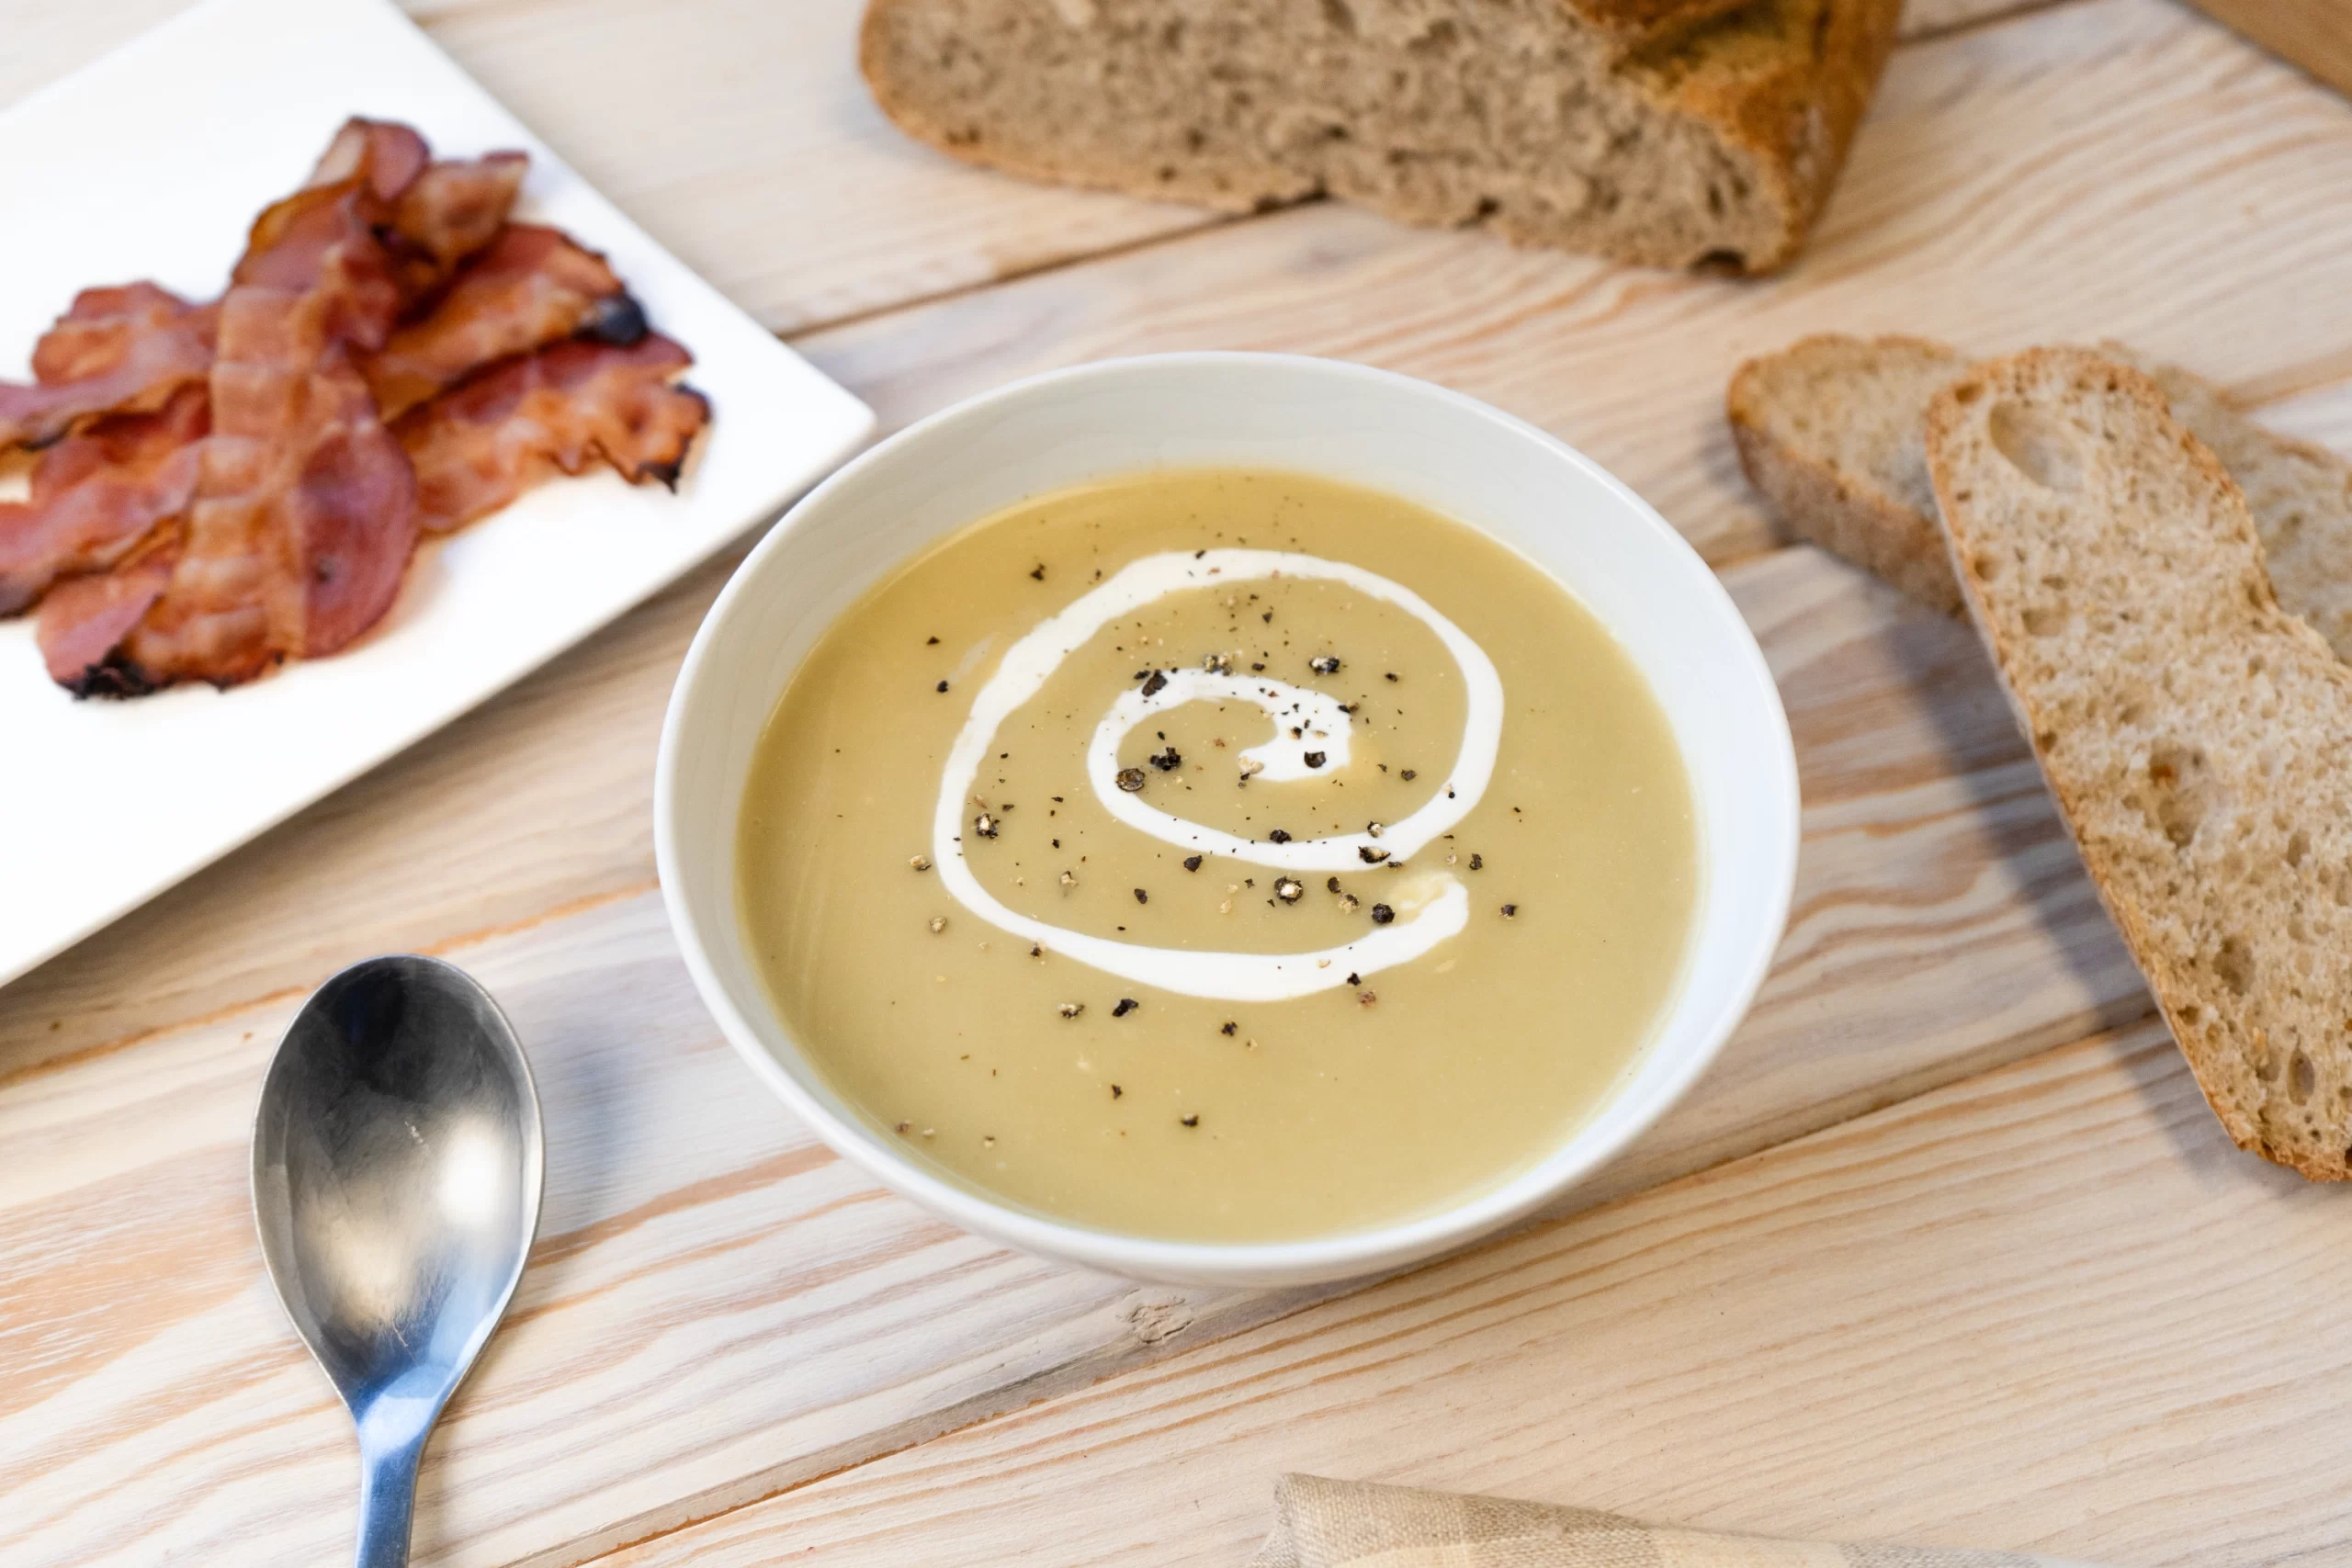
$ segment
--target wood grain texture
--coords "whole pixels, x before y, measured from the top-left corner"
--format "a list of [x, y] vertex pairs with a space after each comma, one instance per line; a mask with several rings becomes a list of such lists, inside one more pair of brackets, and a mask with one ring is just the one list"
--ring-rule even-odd
[[1713, 1529], [2025, 1550], [2147, 1568], [2336, 1562], [2352, 1551], [2341, 1411], [2352, 1394], [2352, 1346], [2325, 1330], [2318, 1307], [2352, 1289], [2352, 1207], [2229, 1146], [2158, 1025], [2071, 1047], [1297, 1314], [616, 1555], [607, 1568], [750, 1568], [756, 1564], [1239, 1564], [1267, 1526], [1272, 1479], [1286, 1470], [1573, 1503]]
[[2333, 387], [2285, 398], [2263, 407], [2258, 414], [2263, 423], [2282, 433], [2342, 452], [2352, 452], [2352, 397]]
[[2337, 0], [2189, 0], [2193, 4], [2339, 91], [2352, 93], [2352, 13]]
[[1914, 39], [2009, 18], [2028, 11], [2047, 8], [2068, 0], [1907, 0], [1901, 17], [1900, 37]]
[[1810, 253], [1782, 277], [1756, 281], [1633, 272], [1471, 236], [1406, 231], [1335, 205], [1313, 207], [800, 339], [802, 348], [898, 424], [1016, 374], [1105, 355], [1196, 347], [1287, 349], [1361, 359], [1437, 380], [1493, 401], [1568, 439], [1633, 484], [1714, 559], [1732, 559], [1774, 542], [1772, 527], [1739, 477], [1721, 416], [1724, 384], [1737, 360], [1815, 331], [1899, 331], [1946, 337], [1988, 353], [2039, 342], [2120, 337], [2225, 382], [2285, 378], [2352, 337], [2352, 273], [2341, 240], [2352, 228], [2352, 107], [2170, 0], [2091, 0], [1899, 50]]
[[[1005, 1255], [883, 1195], [810, 1141], [718, 1042], [678, 964], [654, 893], [638, 891], [456, 948], [514, 1014], [540, 1077], [551, 1141], [545, 1235], [514, 1314], [428, 1461], [422, 1562], [571, 1562], [1292, 1309], [1306, 1296], [1145, 1291]], [[0, 1366], [16, 1374], [0, 1400], [0, 1524], [12, 1564], [150, 1563], [169, 1553], [258, 1564], [319, 1561], [348, 1525], [352, 1457], [341, 1414], [278, 1318], [260, 1276], [243, 1200], [244, 1142], [260, 1066], [295, 1002], [291, 996], [115, 1048], [52, 1061], [0, 1084]], [[1579, 1206], [1699, 1168], [2146, 1009], [2138, 980], [2097, 908], [1968, 632], [1813, 550], [1794, 547], [1733, 569], [1728, 582], [1770, 652], [1804, 758], [1806, 837], [1790, 936], [1753, 1016], [1699, 1089], [1636, 1148], [1569, 1201]], [[403, 851], [397, 812], [369, 812], [325, 866], [388, 864]], [[331, 896], [333, 877], [289, 858], [261, 880], [293, 912]], [[480, 790], [499, 770], [445, 760], [413, 792]], [[594, 833], [607, 780], [537, 831]], [[520, 725], [525, 761], [551, 742]], [[465, 748], [504, 757], [495, 734]]]

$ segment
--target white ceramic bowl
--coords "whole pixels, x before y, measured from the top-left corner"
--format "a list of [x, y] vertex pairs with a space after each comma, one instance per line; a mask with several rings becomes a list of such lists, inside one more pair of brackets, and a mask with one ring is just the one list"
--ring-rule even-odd
[[[874, 447], [811, 492], [753, 550], [710, 611], [688, 654], [667, 714], [657, 766], [655, 840], [666, 904], [694, 980], [724, 1032], [756, 1073], [833, 1148], [898, 1191], [977, 1232], [1035, 1253], [1129, 1275], [1181, 1282], [1269, 1284], [1324, 1280], [1382, 1269], [1447, 1250], [1535, 1210], [1616, 1154], [1657, 1119], [1704, 1069], [1747, 1007], [1779, 942], [1790, 897], [1800, 830], [1792, 745], [1773, 680], [1749, 631], [1714, 576], [1673, 528], [1624, 485], [1557, 439], [1471, 399], [1414, 379], [1342, 362], [1249, 354], [1184, 354], [1099, 363], [1020, 381], [934, 415]], [[767, 1000], [738, 929], [733, 871], [739, 806], [757, 737], [787, 681], [820, 633], [876, 581], [944, 535], [1029, 496], [1136, 469], [1210, 465], [1266, 467], [1331, 476], [1414, 499], [1503, 541], [1555, 576], [1607, 625], [1641, 668], [1669, 717], [1694, 788], [1702, 873], [1692, 947], [1668, 1014], [1651, 1043], [1601, 1109], [1540, 1161], [1503, 1184], [1409, 1222], [1292, 1242], [1216, 1245], [1167, 1242], [1060, 1223], [944, 1180], [844, 1104], [810, 1063]]]

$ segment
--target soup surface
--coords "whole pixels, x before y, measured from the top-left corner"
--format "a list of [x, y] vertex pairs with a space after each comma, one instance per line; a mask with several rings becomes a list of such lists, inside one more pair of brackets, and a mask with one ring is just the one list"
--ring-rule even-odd
[[1034, 499], [952, 536], [878, 585], [827, 631], [788, 685], [760, 741], [739, 829], [739, 904], [749, 944], [782, 1018], [848, 1102], [947, 1177], [1062, 1220], [1179, 1240], [1276, 1240], [1367, 1227], [1431, 1211], [1526, 1169], [1590, 1114], [1637, 1057], [1672, 992], [1692, 914], [1696, 860], [1689, 786], [1665, 716], [1634, 666], [1600, 625], [1549, 577], [1508, 548], [1412, 502], [1318, 479], [1246, 469], [1152, 472]]

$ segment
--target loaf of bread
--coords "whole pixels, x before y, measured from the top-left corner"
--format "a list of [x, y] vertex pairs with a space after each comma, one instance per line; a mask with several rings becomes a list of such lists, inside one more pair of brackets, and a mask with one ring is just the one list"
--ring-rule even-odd
[[1959, 581], [2084, 860], [2217, 1116], [2237, 1144], [2319, 1180], [2352, 1176], [2352, 671], [2304, 621], [2279, 607], [2247, 502], [2212, 452], [2174, 416], [2165, 389], [2141, 372], [2082, 350], [2047, 348], [1972, 368], [1935, 398], [1925, 423], [1925, 455]]
[[1764, 271], [1793, 255], [1830, 190], [1894, 40], [1901, 0], [869, 0], [861, 37], [861, 66], [879, 104], [903, 129], [960, 158], [1019, 174], [1242, 211], [1329, 193], [1416, 224], [1487, 226], [1513, 239], [1669, 267], [1706, 262]]
[[[1967, 367], [1966, 356], [1943, 344], [1910, 338], [1823, 335], [1743, 364], [1729, 384], [1727, 411], [1743, 467], [1793, 533], [1866, 568], [1930, 605], [1956, 613], [1962, 603], [1936, 514], [1922, 442], [1925, 413], [1933, 397]], [[2146, 372], [2167, 396], [2172, 412], [2213, 452], [2247, 497], [2279, 600], [2313, 626], [2346, 660], [2352, 660], [2352, 464], [2322, 448], [2271, 433], [2229, 407], [2209, 384], [2187, 371], [2149, 362], [2131, 350], [2109, 343], [2098, 352]]]

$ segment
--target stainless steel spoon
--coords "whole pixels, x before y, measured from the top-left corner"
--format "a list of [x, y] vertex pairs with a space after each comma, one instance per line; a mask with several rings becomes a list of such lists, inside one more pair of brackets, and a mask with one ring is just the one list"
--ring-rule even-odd
[[514, 1032], [486, 991], [457, 967], [425, 956], [398, 955], [366, 960], [331, 977], [304, 1005], [274, 1055], [263, 1089], [253, 1148], [253, 1193], [264, 1258], [295, 1328], [327, 1373], [356, 1422], [362, 1461], [357, 1568], [404, 1568], [419, 1462], [430, 1427], [497, 1324], [516, 1285], [537, 1226], [545, 1156], [534, 1082]]

